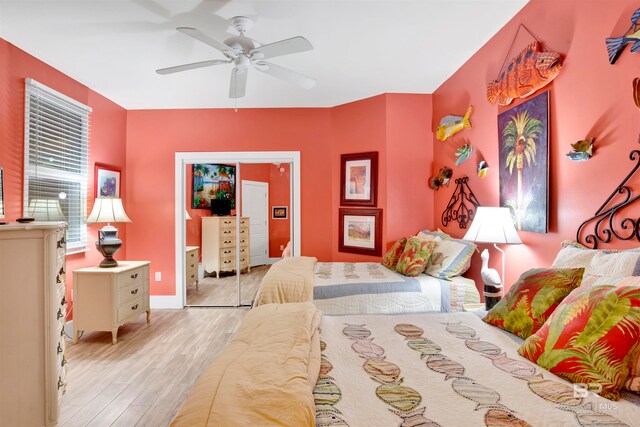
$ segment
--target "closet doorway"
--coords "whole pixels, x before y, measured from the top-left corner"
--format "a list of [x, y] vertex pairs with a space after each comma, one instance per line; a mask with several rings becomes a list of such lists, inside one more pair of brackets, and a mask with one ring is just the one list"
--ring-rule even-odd
[[221, 307], [250, 306], [261, 279], [272, 264], [281, 258], [283, 249], [289, 244], [292, 255], [300, 255], [300, 152], [192, 152], [188, 153], [176, 153], [176, 290], [175, 303], [180, 306]]

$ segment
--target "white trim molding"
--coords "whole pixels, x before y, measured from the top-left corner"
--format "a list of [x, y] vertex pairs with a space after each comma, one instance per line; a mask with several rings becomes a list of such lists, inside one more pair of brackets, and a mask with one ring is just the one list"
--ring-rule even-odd
[[[184, 249], [186, 245], [186, 180], [185, 165], [197, 163], [291, 163], [291, 208], [289, 213], [291, 222], [292, 252], [294, 256], [301, 256], [301, 178], [300, 151], [256, 151], [252, 152], [175, 152], [175, 281], [175, 296], [151, 296], [151, 308], [184, 308], [186, 301], [186, 289], [182, 280], [185, 274], [185, 264]], [[236, 175], [236, 180], [241, 179]]]

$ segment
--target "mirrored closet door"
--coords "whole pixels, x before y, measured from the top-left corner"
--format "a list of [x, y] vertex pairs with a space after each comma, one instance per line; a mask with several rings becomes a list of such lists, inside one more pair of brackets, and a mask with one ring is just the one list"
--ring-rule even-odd
[[185, 272], [184, 285], [185, 305], [190, 306], [234, 307], [251, 305], [262, 279], [272, 264], [292, 249], [292, 164], [288, 162], [273, 162], [269, 160], [245, 162], [234, 162], [227, 159], [212, 163], [211, 158], [203, 158], [202, 163], [187, 163], [184, 167], [186, 204], [185, 221]]

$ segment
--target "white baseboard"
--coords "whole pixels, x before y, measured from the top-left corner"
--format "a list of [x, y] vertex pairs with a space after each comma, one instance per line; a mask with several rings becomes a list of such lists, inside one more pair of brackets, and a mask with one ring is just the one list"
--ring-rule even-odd
[[178, 297], [179, 296], [174, 295], [170, 296], [156, 296], [150, 295], [150, 305], [151, 309], [182, 309], [184, 308], [181, 302]]
[[67, 321], [65, 325], [65, 334], [67, 335], [67, 340], [71, 340], [68, 337], [73, 337], [73, 320], [69, 321]]
[[280, 257], [276, 257], [278, 258], [268, 258], [267, 263], [268, 264], [273, 264], [283, 259]]

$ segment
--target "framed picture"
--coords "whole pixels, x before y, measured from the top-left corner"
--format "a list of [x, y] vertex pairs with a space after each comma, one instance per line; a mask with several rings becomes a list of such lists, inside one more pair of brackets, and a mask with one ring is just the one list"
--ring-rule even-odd
[[382, 229], [382, 209], [347, 209], [339, 208], [339, 251], [344, 252], [379, 256], [381, 255]]
[[231, 209], [235, 209], [235, 186], [236, 168], [234, 165], [220, 164], [193, 164], [193, 179], [192, 208], [197, 209], [211, 209], [211, 200], [230, 200], [231, 204]]
[[367, 153], [345, 154], [341, 155], [341, 179], [340, 204], [344, 206], [376, 206], [378, 165], [378, 152], [365, 152]]
[[121, 171], [114, 167], [95, 163], [94, 178], [95, 197], [111, 197], [120, 198], [120, 193]]
[[272, 219], [287, 219], [288, 215], [287, 217], [288, 210], [287, 206], [273, 206], [272, 209]]
[[547, 91], [502, 113], [498, 117], [499, 143], [499, 160], [500, 206], [509, 207], [517, 230], [545, 233], [548, 231], [548, 160], [549, 156], [548, 143], [549, 127], [548, 114], [549, 92]]

